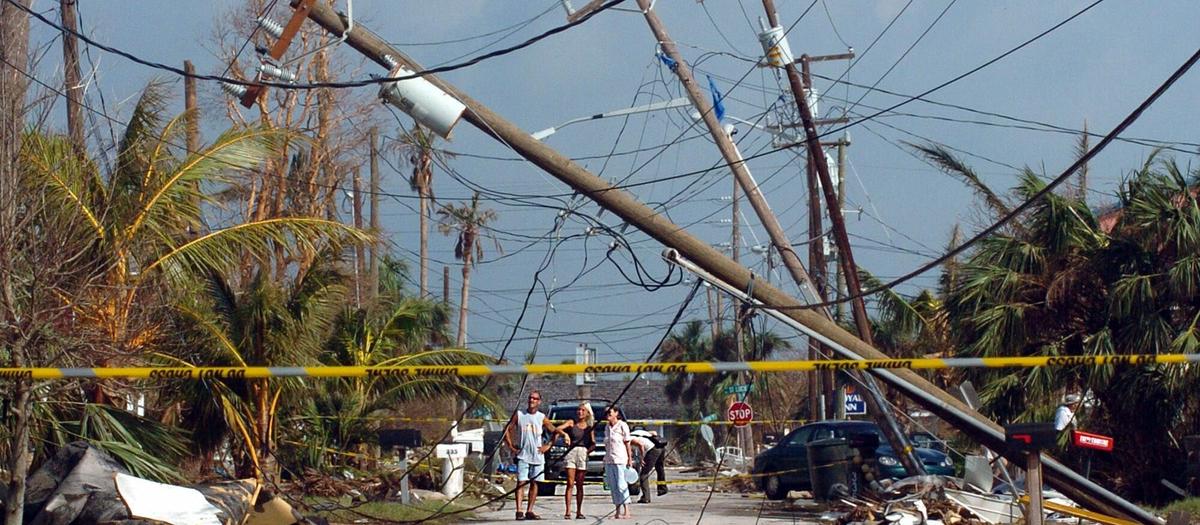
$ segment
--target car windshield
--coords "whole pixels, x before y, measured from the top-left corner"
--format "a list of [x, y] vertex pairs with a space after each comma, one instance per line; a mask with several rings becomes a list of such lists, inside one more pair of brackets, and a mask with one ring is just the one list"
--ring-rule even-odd
[[870, 434], [876, 436], [880, 441], [880, 443], [887, 443], [879, 428], [873, 425], [865, 424], [867, 425], [858, 425], [838, 426], [834, 427], [835, 436], [839, 438], [846, 438], [856, 434]]

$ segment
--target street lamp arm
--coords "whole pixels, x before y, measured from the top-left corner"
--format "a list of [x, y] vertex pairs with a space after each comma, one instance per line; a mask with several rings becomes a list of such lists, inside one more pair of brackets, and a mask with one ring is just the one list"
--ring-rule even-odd
[[530, 135], [535, 139], [541, 140], [555, 133], [568, 125], [580, 122], [627, 115], [668, 109], [691, 105], [690, 100], [684, 97], [669, 100], [646, 105], [615, 110], [584, 117], [573, 118], [558, 125], [535, 132]]

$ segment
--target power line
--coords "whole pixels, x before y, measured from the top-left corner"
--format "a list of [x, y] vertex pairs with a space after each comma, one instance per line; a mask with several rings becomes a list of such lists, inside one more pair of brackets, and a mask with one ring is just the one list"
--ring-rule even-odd
[[181, 76], [200, 80], [224, 82], [230, 84], [246, 86], [266, 86], [285, 89], [306, 90], [329, 88], [349, 88], [388, 83], [466, 68], [492, 58], [503, 56], [527, 47], [549, 37], [565, 31], [585, 22], [594, 16], [621, 3], [626, 0], [611, 0], [577, 20], [551, 29], [515, 45], [497, 50], [459, 63], [430, 68], [404, 76], [372, 78], [338, 82], [292, 83], [261, 80], [245, 80], [219, 75], [211, 75], [191, 73], [177, 67], [141, 58], [131, 53], [99, 42], [73, 29], [65, 28], [41, 14], [13, 0], [4, 0], [51, 27], [72, 34], [90, 45], [148, 67], [165, 71]]
[[782, 310], [821, 308], [853, 300], [893, 288], [923, 273], [940, 265], [965, 251], [973, 245], [1001, 228], [1069, 178], [1077, 170], [1097, 155], [1114, 140], [1119, 134], [1130, 126], [1180, 78], [1200, 59], [1200, 50], [1198, 50], [1163, 83], [1093, 147], [1075, 161], [1058, 176], [1049, 182], [1038, 192], [1011, 210], [997, 221], [941, 256], [889, 282], [876, 287], [842, 299], [798, 306], [769, 305], [760, 307]]
[[[925, 29], [918, 37], [871, 86], [872, 89], [877, 86], [887, 77], [930, 32], [942, 19], [952, 6], [957, 3], [957, 0], [951, 0], [940, 13]], [[843, 113], [845, 114], [851, 112], [870, 92], [865, 93], [847, 109]], [[854, 67], [852, 63], [850, 67]]]

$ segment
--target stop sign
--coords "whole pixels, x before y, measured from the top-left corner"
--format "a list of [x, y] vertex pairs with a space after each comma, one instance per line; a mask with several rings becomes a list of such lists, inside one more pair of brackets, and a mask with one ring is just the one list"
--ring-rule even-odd
[[731, 404], [727, 412], [727, 419], [731, 421], [735, 427], [743, 427], [749, 424], [753, 418], [753, 411], [750, 405], [747, 403], [739, 401]]

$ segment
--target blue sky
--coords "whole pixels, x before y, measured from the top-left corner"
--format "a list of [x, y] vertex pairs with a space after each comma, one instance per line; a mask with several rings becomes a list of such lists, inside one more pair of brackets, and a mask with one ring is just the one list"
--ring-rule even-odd
[[[878, 120], [850, 128], [847, 220], [858, 263], [880, 277], [899, 276], [940, 253], [955, 222], [969, 231], [983, 225], [985, 218], [967, 188], [914, 157], [901, 141], [934, 140], [973, 154], [965, 157], [994, 189], [1007, 191], [1024, 165], [1054, 177], [1072, 161], [1076, 136], [1010, 127], [1010, 120], [916, 101]], [[1185, 0], [1139, 3], [1108, 1], [1025, 49], [930, 96], [929, 100], [1077, 129], [1106, 133], [1200, 46], [1195, 26], [1200, 5]], [[929, 0], [906, 1], [819, 0], [788, 36], [794, 53], [832, 54], [853, 46], [861, 58], [848, 70], [846, 61], [814, 64], [814, 74], [868, 86], [875, 83], [948, 5], [947, 13], [877, 87], [905, 95], [917, 94], [993, 58], [1085, 7], [1090, 2], [1017, 0], [1000, 2]], [[566, 32], [519, 51], [442, 76], [531, 133], [575, 117], [682, 96], [678, 82], [655, 57], [655, 42], [642, 16], [634, 12], [610, 11]], [[686, 293], [686, 285], [649, 292], [626, 282], [607, 261], [549, 300], [535, 292], [508, 355], [520, 357], [533, 348], [538, 325], [547, 319], [537, 347], [539, 361], [557, 361], [572, 356], [577, 342], [598, 346], [602, 362], [642, 358], [652, 349]], [[519, 314], [533, 274], [553, 241], [554, 211], [526, 205], [537, 197], [564, 192], [566, 187], [528, 163], [461, 156], [450, 163], [466, 179], [489, 190], [529, 195], [525, 202], [494, 198], [486, 204], [498, 212], [497, 235], [507, 256], [499, 260], [493, 246], [473, 278], [470, 338], [483, 351], [498, 352]], [[357, 0], [354, 17], [427, 66], [451, 63], [520, 41], [566, 21], [558, 1], [456, 1], [432, 2]], [[727, 113], [753, 121], [787, 88], [771, 71], [750, 64], [762, 54], [756, 36], [762, 6], [753, 0], [660, 0], [655, 7], [700, 78], [709, 74], [726, 96]], [[657, 147], [696, 133], [684, 112], [677, 110], [571, 125], [544, 141], [576, 159], [646, 149], [638, 153], [579, 161], [604, 177], [640, 182], [712, 167], [721, 157], [707, 137], [679, 142], [654, 155]], [[151, 60], [174, 64], [191, 59], [202, 73], [220, 73], [224, 68], [210, 34], [238, 2], [148, 2], [80, 0], [83, 30], [101, 41]], [[643, 202], [663, 202], [693, 184], [683, 197], [668, 200], [670, 218], [711, 243], [728, 242], [730, 175], [715, 169], [706, 174], [636, 187], [634, 191]], [[1184, 77], [1126, 135], [1183, 144], [1178, 148], [1195, 153], [1199, 141], [1200, 72]], [[802, 162], [786, 150], [756, 159], [748, 164], [793, 240], [808, 239]], [[139, 90], [152, 78], [179, 80], [93, 48], [99, 75], [96, 81], [113, 116], [125, 118]], [[1146, 146], [1116, 142], [1091, 165], [1092, 206], [1111, 203], [1119, 181], [1151, 152]], [[547, 287], [561, 286], [604, 259], [610, 238], [577, 236], [562, 243], [542, 277]], [[827, 116], [861, 99], [851, 116], [896, 103], [900, 98], [817, 78], [821, 112]], [[412, 198], [384, 199], [384, 223], [399, 256], [414, 260], [417, 227]], [[511, 158], [516, 155], [464, 123], [446, 148], [474, 155]], [[441, 264], [451, 264], [451, 287], [459, 286], [451, 239], [435, 234], [431, 240], [433, 289], [440, 290]], [[636, 254], [653, 276], [665, 275], [660, 246], [635, 230], [628, 232]], [[438, 169], [434, 184], [436, 195], [447, 200], [467, 198], [471, 191]], [[770, 135], [742, 127], [740, 148], [748, 155], [770, 149]], [[375, 70], [348, 47], [334, 52], [355, 79]], [[777, 1], [784, 26], [793, 24], [811, 1]], [[42, 61], [38, 76], [47, 81], [61, 79], [57, 47]], [[747, 205], [742, 209], [751, 226], [742, 232], [748, 245], [765, 243], [766, 237]], [[383, 191], [411, 195], [404, 174], [387, 173]], [[201, 83], [205, 107], [215, 107], [222, 93], [214, 84]], [[397, 120], [380, 107], [375, 114], [385, 133], [395, 135]], [[204, 126], [209, 139], [228, 122], [211, 112]], [[613, 216], [589, 204], [579, 210], [614, 226]], [[931, 272], [900, 288], [906, 293], [935, 282]], [[571, 220], [558, 233], [559, 239], [583, 233], [584, 225]], [[685, 318], [707, 318], [703, 296], [699, 296]], [[766, 269], [761, 257], [743, 248], [743, 258], [760, 273]], [[33, 21], [35, 42], [48, 42], [56, 35]], [[634, 270], [628, 252], [613, 257], [631, 275]], [[34, 0], [34, 8], [52, 13], [58, 2]], [[286, 1], [272, 11], [276, 19], [286, 19]], [[866, 54], [862, 54], [892, 20], [894, 24]], [[358, 88], [355, 95], [373, 97], [374, 88]], [[97, 104], [99, 92], [92, 86], [88, 101]]]

